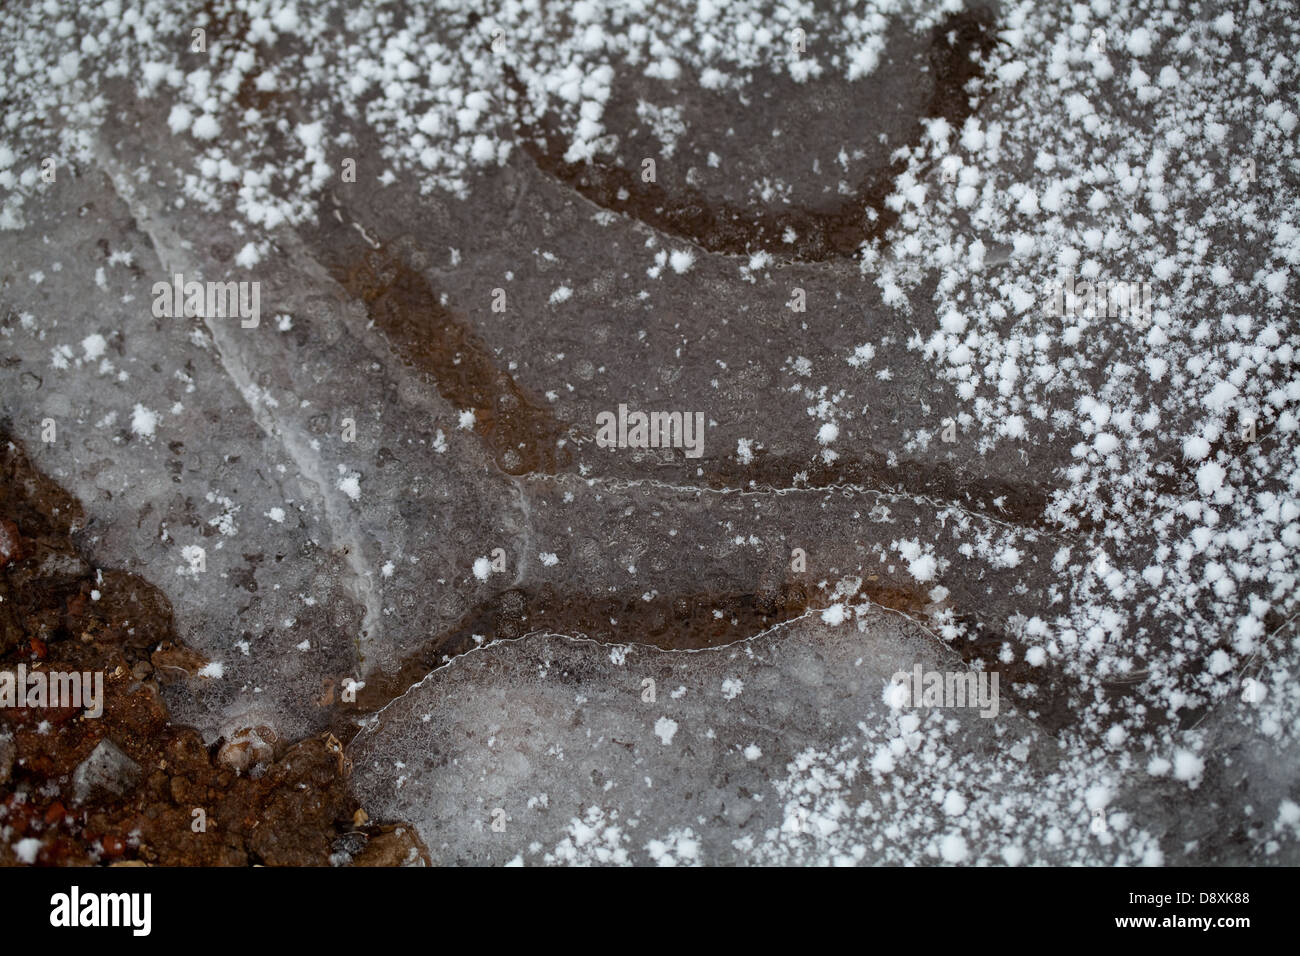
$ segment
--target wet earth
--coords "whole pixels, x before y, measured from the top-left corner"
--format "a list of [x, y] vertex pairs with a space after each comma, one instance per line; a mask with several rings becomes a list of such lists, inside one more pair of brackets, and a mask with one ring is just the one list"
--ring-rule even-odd
[[[160, 688], [194, 679], [208, 661], [177, 639], [167, 598], [137, 575], [91, 569], [74, 541], [86, 518], [78, 503], [37, 471], [9, 436], [4, 436], [2, 509], [7, 516], [4, 543], [4, 668], [106, 674], [99, 707], [35, 707], [5, 711], [0, 761], [6, 792], [4, 823], [18, 840], [39, 840], [36, 862], [45, 865], [273, 865], [322, 866], [332, 862], [382, 866], [427, 859], [410, 829], [372, 826], [350, 792], [342, 744], [329, 733], [296, 742], [282, 741], [266, 726], [209, 747], [196, 729], [173, 724]], [[0, 852], [8, 866], [19, 862], [8, 844]]]

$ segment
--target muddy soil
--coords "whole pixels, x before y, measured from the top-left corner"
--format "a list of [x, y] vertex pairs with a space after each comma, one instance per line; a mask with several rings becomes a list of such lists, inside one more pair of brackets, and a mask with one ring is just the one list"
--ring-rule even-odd
[[[37, 471], [10, 435], [0, 432], [0, 669], [14, 674], [85, 673], [103, 675], [102, 699], [77, 706], [0, 706], [0, 864], [85, 865], [402, 865], [428, 858], [411, 828], [372, 825], [350, 790], [342, 743], [330, 734], [292, 742], [278, 739], [268, 728], [250, 728], [206, 747], [198, 730], [172, 722], [159, 687], [173, 681], [200, 681], [206, 659], [176, 638], [170, 604], [158, 590], [136, 575], [91, 566], [77, 545], [86, 518], [79, 502]], [[40, 841], [33, 860], [19, 861], [13, 848]], [[32, 704], [53, 704], [52, 698], [30, 696]]]

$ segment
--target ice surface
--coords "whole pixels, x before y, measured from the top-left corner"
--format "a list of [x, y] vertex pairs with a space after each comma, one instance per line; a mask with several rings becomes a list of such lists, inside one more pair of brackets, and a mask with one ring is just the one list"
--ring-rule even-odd
[[[1144, 5], [1002, 5], [994, 25], [891, 3], [834, 23], [810, 11], [809, 58], [797, 58], [730, 8], [638, 16], [584, 3], [581, 32], [521, 8], [494, 20], [410, 8], [346, 3], [269, 19], [237, 2], [226, 43], [192, 55], [176, 41], [209, 15], [142, 4], [139, 19], [90, 14], [123, 43], [78, 56], [40, 5], [1, 14], [18, 56], [5, 93], [24, 105], [0, 136], [2, 411], [39, 466], [86, 504], [85, 543], [97, 564], [140, 572], [168, 595], [183, 639], [213, 661], [203, 677], [167, 688], [170, 712], [214, 738], [264, 724], [290, 740], [385, 709], [352, 746], [357, 785], [375, 814], [409, 818], [442, 860], [813, 861], [1295, 862], [1297, 769], [1296, 609], [1300, 546], [1297, 355], [1296, 42], [1281, 6], [1222, 27], [1220, 4], [1170, 19]], [[1003, 676], [999, 718], [930, 717], [895, 756], [880, 675], [936, 656]], [[597, 446], [596, 416], [619, 408], [705, 413], [704, 453]], [[261, 321], [154, 316], [152, 288], [174, 276], [261, 283]], [[1150, 283], [1150, 316], [1048, 313], [1043, 289], [1063, 278]], [[714, 58], [662, 42], [677, 33], [736, 37]], [[608, 646], [526, 634], [541, 631], [706, 653]], [[956, 64], [983, 76], [943, 96]], [[880, 605], [911, 615], [927, 632], [878, 614]], [[337, 692], [346, 677], [365, 681], [354, 704]], [[55, 184], [37, 174], [46, 153], [58, 159]], [[641, 678], [657, 680], [657, 704], [640, 701]]]
[[[872, 774], [862, 757], [907, 737], [881, 695], [893, 672], [922, 662], [927, 670], [962, 663], [900, 617], [874, 611], [859, 628], [827, 629], [805, 619], [743, 644], [691, 653], [669, 652], [638, 646], [601, 646], [556, 636], [535, 636], [469, 653], [415, 687], [366, 725], [351, 747], [362, 801], [381, 813], [412, 821], [438, 861], [445, 863], [651, 863], [740, 863], [784, 860], [924, 860], [926, 842], [947, 831], [949, 820], [930, 806], [927, 832], [901, 834], [873, 847], [891, 818], [882, 798], [898, 780], [919, 791], [941, 779], [960, 786], [965, 772], [950, 764], [942, 775], [924, 765], [930, 755], [906, 744], [891, 774]], [[1027, 743], [1034, 759], [1014, 764], [1002, 786], [1029, 789], [1055, 759], [1055, 743], [1023, 719], [983, 720], [968, 713], [944, 730], [944, 749], [969, 766], [971, 754], [993, 752], [1005, 739]], [[840, 780], [825, 790], [807, 785], [819, 775], [820, 749], [844, 732], [850, 736], [847, 755], [826, 767]], [[968, 779], [966, 785], [984, 789], [991, 781]], [[862, 806], [875, 807], [873, 816], [860, 816]], [[859, 772], [843, 772], [851, 760]]]
[[[871, 610], [854, 625], [828, 629], [807, 618], [737, 646], [685, 653], [642, 647], [600, 646], [548, 634], [475, 650], [428, 677], [368, 722], [351, 747], [361, 800], [379, 814], [411, 821], [441, 864], [824, 864], [1025, 863], [1129, 865], [1190, 862], [1206, 854], [1235, 863], [1260, 857], [1268, 839], [1288, 833], [1264, 814], [1252, 839], [1223, 831], [1219, 796], [1188, 800], [1187, 781], [1131, 770], [1139, 746], [1082, 756], [1019, 715], [1005, 713], [986, 719], [964, 709], [889, 708], [882, 693], [897, 670], [962, 668], [959, 659], [901, 616]], [[1231, 758], [1212, 781], [1196, 781], [1216, 794], [1273, 807], [1289, 786], [1296, 749], [1271, 750], [1232, 719], [1206, 730], [1207, 744]]]

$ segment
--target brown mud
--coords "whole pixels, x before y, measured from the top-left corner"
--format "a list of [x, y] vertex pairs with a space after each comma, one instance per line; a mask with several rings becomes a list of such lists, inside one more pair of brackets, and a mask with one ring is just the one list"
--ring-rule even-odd
[[94, 568], [77, 545], [85, 515], [78, 501], [36, 470], [5, 428], [0, 428], [0, 671], [101, 673], [103, 677], [102, 715], [95, 717], [86, 706], [0, 708], [0, 865], [18, 865], [14, 847], [28, 838], [40, 842], [33, 861], [39, 865], [143, 864], [156, 865], [382, 865], [428, 858], [410, 827], [371, 825], [351, 794], [341, 743], [329, 734], [292, 743], [278, 740], [267, 728], [251, 729], [244, 739], [206, 745], [197, 730], [171, 722], [159, 686], [170, 681], [201, 681], [195, 674], [207, 661], [176, 638], [170, 605], [157, 589], [133, 574]]

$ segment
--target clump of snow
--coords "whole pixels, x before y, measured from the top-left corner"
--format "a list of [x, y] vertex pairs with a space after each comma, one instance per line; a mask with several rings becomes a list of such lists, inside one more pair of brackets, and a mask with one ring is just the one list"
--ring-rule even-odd
[[825, 623], [831, 626], [837, 626], [846, 620], [846, 610], [845, 605], [841, 603], [837, 603], [832, 605], [824, 610], [821, 615], [821, 620]]
[[654, 732], [664, 746], [670, 745], [678, 729], [678, 725], [676, 721], [666, 717], [659, 717], [654, 726]]
[[694, 264], [695, 260], [694, 254], [688, 250], [683, 249], [681, 250], [675, 250], [670, 254], [669, 264], [675, 273], [679, 274], [684, 274], [690, 270]]
[[41, 839], [34, 837], [26, 837], [17, 841], [12, 847], [15, 857], [21, 862], [28, 865], [34, 865], [43, 844]]
[[347, 474], [337, 480], [336, 487], [353, 501], [357, 501], [361, 498], [360, 477], [355, 474]]
[[131, 420], [131, 428], [134, 433], [146, 438], [153, 438], [159, 419], [157, 413], [138, 403], [134, 407]]
[[98, 360], [105, 352], [107, 343], [102, 335], [95, 333], [84, 338], [81, 343], [85, 360], [90, 361]]

